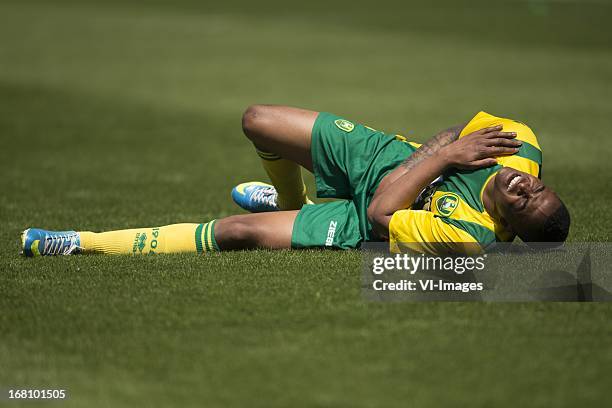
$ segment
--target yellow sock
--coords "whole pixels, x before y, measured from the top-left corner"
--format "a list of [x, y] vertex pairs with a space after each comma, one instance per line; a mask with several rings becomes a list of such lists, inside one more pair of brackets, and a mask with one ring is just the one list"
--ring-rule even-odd
[[293, 210], [300, 209], [304, 204], [311, 203], [306, 194], [306, 187], [301, 172], [301, 167], [296, 163], [289, 160], [283, 159], [278, 155], [257, 150], [257, 153], [262, 160], [262, 164], [268, 175], [278, 194], [277, 204], [281, 210]]
[[122, 254], [131, 254], [135, 255], [144, 254], [179, 253], [200, 253], [220, 250], [214, 237], [214, 225], [216, 220], [202, 224], [193, 224], [187, 223], [170, 225], [159, 227], [121, 230], [98, 233], [88, 232], [79, 232], [81, 247], [84, 253]]

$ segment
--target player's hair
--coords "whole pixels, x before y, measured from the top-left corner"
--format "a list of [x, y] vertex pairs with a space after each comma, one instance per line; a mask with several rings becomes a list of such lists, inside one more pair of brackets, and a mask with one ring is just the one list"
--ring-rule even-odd
[[569, 233], [569, 230], [571, 221], [569, 212], [563, 202], [559, 198], [560, 205], [558, 209], [546, 219], [542, 228], [542, 234], [544, 239], [548, 242], [565, 242]]
[[560, 204], [556, 210], [544, 220], [537, 232], [531, 232], [525, 241], [531, 241], [527, 244], [534, 248], [542, 249], [551, 248], [561, 245], [568, 237], [571, 221], [569, 211], [563, 202], [557, 197]]

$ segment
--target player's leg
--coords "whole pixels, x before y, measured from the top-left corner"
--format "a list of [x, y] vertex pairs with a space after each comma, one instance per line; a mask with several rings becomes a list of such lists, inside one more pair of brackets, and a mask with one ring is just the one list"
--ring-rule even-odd
[[306, 189], [302, 176], [300, 166], [312, 171], [311, 142], [311, 134], [318, 112], [285, 106], [261, 105], [252, 105], [244, 113], [242, 119], [242, 125], [245, 135], [251, 140], [255, 147], [264, 167], [278, 194], [278, 207], [283, 210], [298, 209], [309, 201], [306, 195]]
[[293, 228], [295, 220], [299, 211], [295, 210], [291, 211], [281, 211], [275, 212], [237, 215], [218, 220], [215, 226], [215, 239], [218, 245], [221, 250], [249, 249], [259, 248], [278, 249], [286, 249], [291, 248], [292, 236]]
[[[272, 153], [261, 154], [265, 167], [279, 192], [287, 191], [292, 193], [285, 195], [296, 198], [296, 209], [304, 205], [303, 183], [299, 169], [292, 160], [313, 171], [319, 197], [352, 199], [355, 191], [361, 189], [362, 177], [376, 155], [374, 151], [389, 144], [389, 140], [395, 140], [395, 135], [388, 135], [330, 113], [307, 111], [301, 109], [278, 106], [255, 105], [249, 108], [243, 117], [245, 133], [253, 142], [257, 148], [268, 150]], [[243, 208], [252, 212], [277, 210], [276, 204], [272, 204], [276, 198], [276, 191], [268, 186], [254, 185], [246, 183], [236, 187], [232, 193], [234, 200]]]
[[242, 127], [245, 134], [252, 142], [259, 151], [274, 155], [294, 162], [311, 171], [312, 171], [312, 160], [310, 151], [311, 145], [311, 135], [314, 124], [319, 112], [286, 106], [268, 105], [252, 105], [247, 108], [242, 117]]
[[67, 255], [79, 253], [123, 254], [199, 253], [212, 251], [242, 249], [263, 248], [276, 249], [291, 248], [292, 227], [299, 211], [280, 211], [272, 213], [249, 214], [233, 216], [200, 224], [183, 223], [164, 226], [111, 231], [101, 233], [66, 231], [56, 232], [37, 229], [27, 229], [22, 236], [22, 248], [25, 256], [43, 255]]

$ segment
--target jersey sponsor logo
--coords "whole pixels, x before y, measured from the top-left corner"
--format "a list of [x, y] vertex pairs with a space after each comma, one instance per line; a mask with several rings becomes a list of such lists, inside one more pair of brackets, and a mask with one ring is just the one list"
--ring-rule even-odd
[[351, 132], [354, 128], [354, 124], [351, 122], [347, 120], [343, 119], [338, 119], [334, 121], [335, 125], [340, 129], [346, 132]]
[[325, 242], [325, 246], [331, 246], [333, 245], [333, 241], [335, 234], [337, 226], [337, 221], [332, 220], [329, 225], [326, 241]]
[[459, 198], [456, 194], [452, 193], [447, 193], [439, 197], [436, 201], [436, 208], [440, 215], [448, 217], [454, 212], [457, 207], [459, 203]]

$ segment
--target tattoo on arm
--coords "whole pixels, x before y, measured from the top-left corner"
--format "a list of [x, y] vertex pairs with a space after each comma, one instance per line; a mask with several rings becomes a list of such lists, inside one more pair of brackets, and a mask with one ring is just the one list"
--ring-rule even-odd
[[429, 157], [439, 150], [443, 147], [457, 140], [465, 125], [458, 125], [460, 126], [455, 126], [442, 131], [422, 145], [411, 155], [403, 162], [402, 166], [405, 171], [410, 170], [423, 160]]

